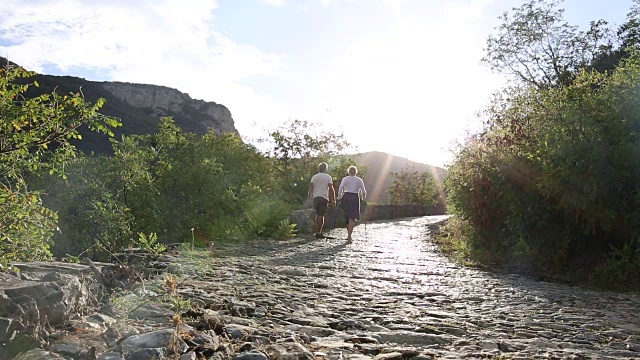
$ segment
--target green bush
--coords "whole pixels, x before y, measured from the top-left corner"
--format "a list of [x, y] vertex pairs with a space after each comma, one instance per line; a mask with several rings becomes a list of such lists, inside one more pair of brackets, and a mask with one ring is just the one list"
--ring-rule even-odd
[[56, 229], [57, 214], [41, 204], [41, 191], [35, 190], [30, 183], [43, 172], [65, 176], [64, 171], [69, 161], [75, 157], [76, 149], [69, 141], [81, 138], [77, 130], [80, 126], [87, 126], [94, 130], [112, 135], [110, 128], [120, 124], [116, 119], [102, 116], [97, 111], [105, 101], [101, 98], [93, 105], [86, 102], [81, 93], [64, 95], [54, 93], [31, 97], [26, 96], [29, 88], [39, 84], [27, 82], [35, 74], [18, 67], [8, 65], [0, 68], [0, 258], [4, 264], [13, 261], [40, 260], [51, 257], [50, 249], [51, 239]]
[[570, 85], [546, 89], [534, 87], [518, 87], [509, 89], [495, 99], [486, 113], [486, 128], [482, 133], [470, 138], [460, 150], [447, 175], [448, 202], [454, 213], [472, 226], [469, 241], [471, 249], [489, 251], [504, 262], [527, 259], [533, 268], [561, 267], [576, 263], [586, 263], [593, 267], [611, 247], [620, 248], [640, 234], [640, 223], [638, 181], [640, 174], [640, 57], [635, 55], [621, 63], [620, 67], [610, 74], [581, 71]]
[[435, 205], [438, 194], [434, 177], [430, 173], [426, 172], [420, 173], [412, 167], [406, 167], [396, 173], [390, 173], [393, 178], [393, 182], [387, 191], [388, 192], [391, 204], [408, 204]]
[[613, 247], [606, 257], [604, 262], [596, 267], [596, 273], [595, 280], [599, 286], [613, 288], [619, 290], [634, 290], [640, 288], [640, 243], [637, 238], [627, 242], [620, 248]]
[[250, 236], [268, 236], [281, 233], [280, 222], [288, 217], [291, 209], [284, 199], [283, 194], [275, 177], [271, 161], [263, 156], [253, 147], [246, 144], [235, 134], [218, 135], [212, 132], [200, 137], [180, 130], [169, 117], [160, 121], [157, 134], [126, 136], [120, 141], [113, 141], [114, 153], [112, 157], [88, 157], [69, 163], [66, 181], [49, 181], [46, 201], [59, 212], [62, 232], [56, 235], [54, 253], [58, 256], [82, 252], [102, 261], [125, 247], [144, 245], [136, 234], [155, 234], [153, 240], [160, 244], [196, 242], [201, 246], [211, 241], [244, 239]]
[[120, 200], [118, 190], [122, 190], [120, 183], [115, 181], [117, 172], [112, 163], [111, 159], [104, 157], [86, 157], [70, 162], [67, 166], [66, 179], [50, 177], [43, 179], [45, 190], [44, 203], [59, 214], [59, 227], [61, 231], [55, 234], [52, 249], [53, 255], [59, 258], [69, 255], [86, 255], [96, 260], [107, 260], [111, 254], [119, 252], [124, 248], [130, 246], [135, 233], [133, 227], [134, 217], [129, 208]]
[[57, 214], [40, 204], [39, 192], [15, 191], [4, 185], [0, 185], [0, 264], [5, 270], [10, 262], [29, 260], [41, 260], [48, 259], [51, 255], [49, 249], [52, 236], [56, 227]]

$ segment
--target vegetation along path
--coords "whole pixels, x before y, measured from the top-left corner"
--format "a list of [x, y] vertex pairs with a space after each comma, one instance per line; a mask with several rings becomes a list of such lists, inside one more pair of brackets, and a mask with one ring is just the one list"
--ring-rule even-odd
[[358, 358], [399, 359], [405, 358], [424, 359], [494, 358], [505, 359], [617, 359], [640, 358], [640, 296], [633, 294], [604, 293], [537, 281], [520, 276], [490, 273], [457, 265], [441, 255], [429, 240], [428, 226], [444, 217], [421, 217], [360, 225], [354, 232], [354, 242], [346, 243], [346, 229], [336, 229], [331, 232], [337, 239], [300, 238], [282, 242], [257, 242], [250, 245], [227, 245], [218, 248], [208, 271], [199, 270], [193, 265], [183, 264], [186, 271], [191, 266], [195, 280], [184, 285], [189, 296], [206, 298], [212, 293], [237, 299], [239, 305], [233, 308], [245, 334], [265, 334], [264, 329], [283, 329], [306, 336], [304, 346], [316, 356], [332, 359]]

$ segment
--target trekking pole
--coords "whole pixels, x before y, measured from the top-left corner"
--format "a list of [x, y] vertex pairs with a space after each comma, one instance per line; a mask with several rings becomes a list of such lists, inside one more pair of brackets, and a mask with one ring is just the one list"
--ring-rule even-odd
[[337, 200], [336, 203], [336, 204], [333, 208], [333, 213], [331, 217], [330, 225], [328, 230], [332, 230], [334, 227], [335, 221], [337, 214], [338, 209], [340, 201], [341, 200]]
[[369, 241], [368, 240], [368, 233], [367, 228], [368, 216], [367, 212], [368, 206], [367, 202], [363, 198], [364, 208], [364, 212], [363, 210], [364, 215], [363, 215], [365, 227], [365, 240]]
[[365, 225], [365, 240], [368, 241], [368, 234], [367, 227], [367, 223], [366, 214], [365, 216], [365, 221], [364, 219]]

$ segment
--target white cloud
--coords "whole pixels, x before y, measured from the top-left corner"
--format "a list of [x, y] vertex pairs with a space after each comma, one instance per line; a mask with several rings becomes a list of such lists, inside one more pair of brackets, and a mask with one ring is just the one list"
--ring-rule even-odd
[[235, 42], [212, 28], [213, 13], [218, 4], [212, 0], [190, 1], [188, 7], [183, 0], [167, 0], [134, 2], [126, 1], [92, 2], [91, 6], [80, 0], [33, 1], [4, 0], [0, 14], [0, 39], [11, 45], [2, 47], [2, 54], [6, 53], [11, 60], [32, 70], [41, 71], [47, 65], [54, 64], [63, 71], [76, 67], [107, 71], [113, 80], [155, 84], [173, 87], [188, 93], [193, 97], [221, 103], [229, 107], [241, 133], [250, 136], [255, 127], [251, 125], [256, 119], [285, 116], [279, 106], [266, 96], [258, 94], [243, 82], [255, 75], [276, 75], [284, 68], [282, 56], [265, 52], [254, 46]]
[[[327, 7], [328, 7], [333, 3], [336, 1], [332, 0], [319, 0], [322, 6], [326, 8]], [[358, 0], [343, 0], [344, 2], [349, 3], [354, 3]], [[363, 3], [365, 3], [364, 1]]]
[[259, 1], [269, 5], [277, 7], [280, 7], [285, 5], [285, 0], [261, 0]]

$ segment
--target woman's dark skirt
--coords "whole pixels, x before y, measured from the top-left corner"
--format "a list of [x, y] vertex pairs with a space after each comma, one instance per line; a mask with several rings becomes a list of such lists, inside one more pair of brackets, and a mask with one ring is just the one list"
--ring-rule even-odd
[[341, 202], [342, 209], [348, 224], [348, 219], [351, 218], [358, 220], [360, 219], [360, 201], [359, 194], [355, 193], [344, 193]]

